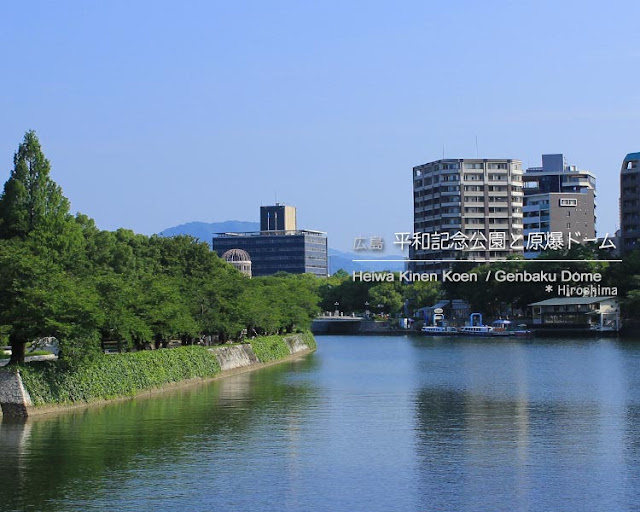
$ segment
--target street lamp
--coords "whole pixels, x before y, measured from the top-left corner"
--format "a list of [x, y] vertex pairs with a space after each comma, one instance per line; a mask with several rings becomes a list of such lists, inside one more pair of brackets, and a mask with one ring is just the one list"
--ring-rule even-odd
[[384, 307], [384, 305], [382, 304], [378, 304], [377, 306], [379, 309], [379, 313], [381, 317], [382, 315], [382, 310]]
[[364, 305], [365, 305], [365, 318], [369, 318], [369, 303], [367, 300]]
[[338, 316], [339, 316], [339, 302], [336, 301], [334, 304], [335, 308], [336, 308], [335, 311], [335, 315]]

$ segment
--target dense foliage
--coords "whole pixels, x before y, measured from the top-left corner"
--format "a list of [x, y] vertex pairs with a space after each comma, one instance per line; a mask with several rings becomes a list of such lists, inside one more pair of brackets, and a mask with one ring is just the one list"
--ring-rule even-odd
[[68, 365], [88, 364], [100, 354], [100, 344], [104, 341], [123, 341], [126, 347], [140, 349], [152, 343], [160, 347], [170, 339], [180, 339], [187, 345], [200, 336], [210, 335], [222, 341], [241, 338], [243, 334], [266, 335], [307, 329], [318, 310], [317, 279], [312, 276], [283, 274], [262, 278], [248, 279], [213, 253], [207, 244], [187, 236], [168, 238], [135, 234], [131, 230], [102, 231], [86, 215], [70, 215], [68, 201], [49, 175], [50, 167], [33, 132], [27, 132], [14, 158], [14, 168], [0, 198], [0, 334], [7, 336], [12, 348], [12, 363], [23, 362], [26, 342], [51, 335], [59, 340], [62, 360]]
[[432, 305], [441, 295], [440, 282], [416, 282], [409, 284], [403, 283], [396, 272], [396, 280], [392, 282], [367, 282], [353, 279], [347, 272], [341, 270], [321, 283], [319, 287], [321, 298], [320, 307], [325, 311], [331, 311], [338, 310], [346, 314], [364, 312], [368, 310], [372, 313], [381, 313], [398, 314], [405, 311], [410, 312], [425, 306]]
[[510, 316], [517, 312], [526, 316], [528, 304], [555, 296], [546, 292], [544, 284], [533, 282], [498, 282], [495, 277], [497, 271], [512, 273], [524, 272], [535, 273], [543, 272], [559, 275], [563, 271], [586, 273], [600, 273], [602, 277], [601, 286], [616, 287], [621, 301], [624, 318], [640, 320], [640, 250], [624, 255], [622, 262], [607, 262], [613, 255], [602, 252], [592, 245], [576, 245], [569, 250], [544, 252], [538, 259], [525, 261], [520, 257], [513, 257], [506, 261], [480, 265], [461, 260], [453, 265], [452, 272], [477, 274], [477, 282], [424, 282], [402, 283], [397, 274], [394, 282], [373, 282], [355, 281], [345, 271], [340, 271], [320, 285], [321, 306], [324, 311], [339, 310], [347, 314], [369, 310], [373, 313], [412, 314], [419, 308], [432, 305], [441, 299], [462, 299], [469, 303], [473, 311], [480, 311], [490, 316], [499, 317]]
[[[124, 396], [133, 396], [142, 391], [159, 387], [163, 385], [188, 379], [213, 377], [221, 371], [216, 355], [205, 347], [197, 346], [190, 346], [167, 350], [143, 351], [106, 356], [95, 359], [85, 364], [70, 368], [55, 361], [46, 361], [31, 363], [20, 370], [23, 381], [35, 405], [86, 402]], [[290, 354], [289, 346], [286, 339], [289, 335], [258, 336], [250, 340], [251, 347], [260, 362], [269, 362], [287, 358]], [[312, 350], [316, 347], [316, 341], [309, 330], [295, 335]], [[13, 371], [8, 368], [0, 368], [0, 371]]]
[[263, 336], [249, 340], [253, 351], [260, 362], [268, 362], [285, 358], [290, 355], [289, 347], [282, 336]]
[[21, 370], [22, 379], [35, 405], [88, 401], [124, 396], [132, 396], [139, 392], [169, 383], [182, 381], [186, 379], [211, 377], [221, 371], [216, 356], [204, 347], [193, 347], [182, 347], [172, 350], [145, 351], [101, 357], [89, 364], [80, 366], [70, 371], [53, 361], [31, 363]]

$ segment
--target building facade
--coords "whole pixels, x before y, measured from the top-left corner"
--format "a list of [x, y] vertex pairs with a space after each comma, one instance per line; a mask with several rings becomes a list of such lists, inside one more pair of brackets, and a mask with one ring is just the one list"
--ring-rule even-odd
[[640, 249], [640, 153], [630, 153], [624, 159], [620, 175], [620, 236], [619, 241], [622, 252], [628, 252], [636, 249]]
[[420, 272], [438, 272], [451, 267], [451, 260], [462, 259], [482, 261], [504, 258], [513, 254], [522, 254], [523, 248], [522, 240], [523, 174], [521, 161], [512, 159], [444, 159], [413, 167], [414, 219], [414, 237], [418, 234], [420, 243], [412, 244], [409, 250], [410, 261], [409, 270]]
[[563, 247], [568, 247], [570, 233], [573, 240], [596, 239], [596, 224], [596, 179], [594, 173], [584, 170], [578, 170], [576, 166], [566, 164], [563, 154], [542, 155], [542, 167], [527, 168], [523, 177], [524, 195], [523, 219], [526, 257], [536, 257], [545, 248], [545, 244], [530, 247], [526, 243], [532, 233], [562, 233]]
[[310, 273], [322, 277], [328, 276], [328, 249], [326, 232], [296, 229], [296, 214], [295, 207], [278, 204], [272, 207], [261, 207], [261, 232], [217, 233], [212, 240], [212, 248], [220, 257], [236, 248], [247, 254], [252, 276], [267, 276], [278, 272], [299, 273]]
[[297, 226], [296, 215], [296, 208], [292, 206], [276, 203], [276, 205], [270, 206], [261, 206], [260, 211], [260, 229], [262, 232], [269, 231], [295, 231]]
[[534, 326], [551, 327], [568, 327], [599, 331], [618, 331], [621, 327], [620, 310], [617, 297], [613, 296], [597, 296], [593, 297], [558, 297], [537, 302], [528, 305], [531, 309]]

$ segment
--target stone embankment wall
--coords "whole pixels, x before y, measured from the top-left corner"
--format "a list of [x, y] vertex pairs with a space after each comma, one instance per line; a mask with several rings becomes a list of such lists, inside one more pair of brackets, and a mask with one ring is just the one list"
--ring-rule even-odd
[[0, 371], [0, 405], [3, 416], [10, 417], [27, 417], [27, 408], [32, 405], [31, 399], [23, 384], [19, 371], [11, 369], [5, 369]]
[[[222, 371], [231, 370], [254, 365], [261, 363], [255, 354], [250, 344], [242, 344], [240, 345], [224, 346], [214, 347], [209, 350], [217, 356]], [[291, 355], [302, 352], [311, 350], [311, 347], [308, 346], [301, 335], [291, 335], [284, 338]]]
[[[0, 368], [0, 403], [2, 415], [6, 417], [27, 417], [34, 413], [34, 408], [28, 392], [24, 386], [18, 370], [11, 368]], [[259, 367], [262, 363], [255, 354], [250, 344], [238, 344], [240, 345], [222, 346], [209, 349], [217, 357], [223, 376], [225, 371], [235, 370], [240, 368]], [[301, 335], [292, 335], [283, 337], [291, 356], [313, 350]]]
[[210, 349], [217, 357], [222, 371], [235, 369], [250, 366], [259, 363], [258, 359], [254, 353], [250, 344], [241, 344], [243, 345], [226, 346], [222, 346]]
[[284, 340], [287, 344], [292, 355], [299, 352], [307, 351], [311, 349], [304, 340], [301, 335], [292, 335], [284, 338]]

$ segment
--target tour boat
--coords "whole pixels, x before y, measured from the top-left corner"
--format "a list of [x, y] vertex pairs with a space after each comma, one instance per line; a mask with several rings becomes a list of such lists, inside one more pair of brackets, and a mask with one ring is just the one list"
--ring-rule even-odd
[[458, 330], [454, 327], [448, 327], [433, 325], [431, 326], [423, 326], [421, 330], [422, 334], [433, 335], [451, 335], [458, 334]]
[[491, 333], [492, 336], [527, 336], [531, 335], [531, 331], [526, 329], [526, 324], [518, 325], [519, 329], [514, 329], [511, 321], [499, 319], [499, 320], [494, 321], [492, 325], [493, 329]]
[[464, 326], [459, 329], [459, 333], [463, 335], [486, 336], [492, 335], [493, 331], [493, 327], [485, 325], [467, 325], [469, 326]]
[[469, 320], [469, 325], [464, 326], [459, 329], [459, 333], [463, 335], [482, 336], [488, 336], [492, 334], [493, 328], [492, 326], [488, 326], [483, 324], [482, 317], [482, 313], [471, 313]]

